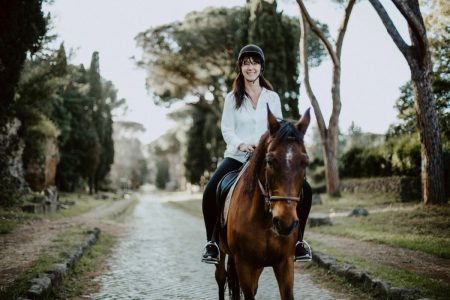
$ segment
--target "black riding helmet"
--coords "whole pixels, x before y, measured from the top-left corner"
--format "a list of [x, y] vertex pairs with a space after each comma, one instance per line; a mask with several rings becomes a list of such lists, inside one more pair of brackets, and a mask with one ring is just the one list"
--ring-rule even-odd
[[244, 46], [240, 51], [238, 57], [237, 63], [238, 67], [238, 70], [240, 70], [240, 64], [242, 57], [246, 54], [254, 54], [258, 55], [261, 61], [261, 72], [264, 70], [265, 58], [264, 54], [261, 48], [253, 44], [251, 44]]

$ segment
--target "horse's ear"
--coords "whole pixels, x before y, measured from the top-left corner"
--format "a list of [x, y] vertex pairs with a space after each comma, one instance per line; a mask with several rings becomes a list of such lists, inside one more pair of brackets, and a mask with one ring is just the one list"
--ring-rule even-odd
[[305, 112], [302, 117], [296, 125], [297, 129], [303, 134], [305, 134], [310, 122], [310, 108], [308, 108]]
[[276, 118], [272, 113], [270, 110], [268, 103], [267, 103], [268, 121], [268, 129], [271, 135], [273, 135], [277, 132], [280, 127], [280, 125]]

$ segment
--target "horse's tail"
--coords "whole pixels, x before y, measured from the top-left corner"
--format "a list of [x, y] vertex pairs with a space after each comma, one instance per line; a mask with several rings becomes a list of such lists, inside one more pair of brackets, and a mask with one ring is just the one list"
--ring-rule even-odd
[[230, 254], [228, 257], [227, 268], [227, 283], [229, 291], [230, 298], [233, 300], [240, 300], [240, 287], [238, 279], [237, 274], [235, 263], [233, 258]]

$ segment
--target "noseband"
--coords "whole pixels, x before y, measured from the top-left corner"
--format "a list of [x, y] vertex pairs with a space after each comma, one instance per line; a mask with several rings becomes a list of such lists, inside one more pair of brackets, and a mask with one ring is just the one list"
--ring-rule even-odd
[[259, 178], [258, 179], [258, 184], [260, 188], [261, 192], [264, 197], [265, 202], [268, 207], [270, 213], [272, 210], [272, 202], [277, 201], [285, 201], [289, 204], [293, 201], [299, 203], [302, 197], [302, 189], [300, 190], [300, 194], [298, 197], [288, 196], [273, 196], [269, 187], [267, 175], [267, 170], [266, 168], [265, 177], [265, 188], [262, 184]]

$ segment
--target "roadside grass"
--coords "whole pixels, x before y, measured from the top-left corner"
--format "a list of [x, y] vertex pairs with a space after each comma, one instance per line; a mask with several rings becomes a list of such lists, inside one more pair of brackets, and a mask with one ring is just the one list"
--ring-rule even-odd
[[[317, 285], [328, 290], [333, 292], [333, 297], [337, 299], [358, 300], [362, 299], [371, 300], [377, 298], [371, 293], [364, 291], [359, 287], [349, 282], [344, 278], [339, 276], [312, 263], [308, 263], [306, 264], [296, 264], [295, 269], [303, 274], [306, 273], [311, 276], [312, 281]], [[295, 284], [300, 284], [296, 282]]]
[[60, 285], [53, 289], [52, 294], [52, 298], [59, 299], [68, 299], [83, 295], [87, 295], [98, 291], [100, 284], [100, 282], [93, 280], [107, 268], [107, 260], [111, 254], [114, 245], [116, 241], [116, 238], [102, 231], [96, 244], [91, 247], [82, 257], [64, 279]]
[[6, 234], [12, 232], [19, 224], [29, 221], [34, 221], [46, 219], [55, 220], [64, 218], [77, 216], [87, 212], [92, 209], [101, 205], [106, 205], [113, 202], [112, 198], [109, 194], [107, 199], [97, 199], [92, 195], [80, 193], [60, 193], [60, 202], [63, 204], [72, 201], [74, 205], [67, 205], [63, 208], [59, 209], [57, 212], [44, 214], [37, 214], [22, 212], [20, 208], [8, 209], [10, 210], [0, 208], [0, 234]]
[[30, 287], [29, 280], [36, 277], [40, 273], [47, 271], [54, 263], [59, 263], [85, 239], [86, 235], [85, 229], [81, 228], [70, 228], [55, 238], [51, 246], [47, 248], [40, 254], [38, 258], [20, 277], [16, 279], [14, 283], [5, 290], [0, 292], [0, 299], [15, 299], [26, 294], [28, 288]]
[[394, 197], [388, 194], [357, 193], [342, 193], [341, 197], [339, 198], [332, 197], [326, 194], [320, 194], [322, 200], [322, 204], [313, 206], [310, 212], [318, 212], [316, 211], [325, 212], [345, 212], [351, 210], [356, 207], [363, 207], [369, 209], [377, 209], [389, 207], [389, 208], [408, 207], [413, 206], [417, 203], [411, 202], [407, 203], [403, 203], [398, 200]]
[[[420, 204], [403, 204], [394, 208], [389, 206], [390, 209], [370, 214], [366, 217], [336, 217], [332, 218], [333, 226], [313, 227], [309, 229], [315, 232], [349, 237], [354, 238], [359, 240], [370, 241], [387, 244], [392, 246], [418, 250], [443, 258], [450, 258], [450, 205], [433, 206], [427, 207]], [[362, 207], [371, 208], [370, 204], [367, 205], [361, 200], [354, 201], [358, 198], [364, 199], [365, 195], [357, 194], [350, 197], [344, 195], [340, 200], [330, 200], [335, 203], [329, 203], [325, 197], [324, 206], [320, 205], [314, 206], [314, 211], [320, 211], [332, 209], [339, 211], [342, 200], [344, 206], [357, 203]]]
[[20, 211], [18, 209], [6, 210], [0, 208], [0, 234], [4, 234], [12, 232], [16, 228], [18, 224], [28, 221], [42, 220], [42, 215], [37, 215]]
[[124, 223], [128, 217], [132, 214], [135, 208], [139, 201], [137, 197], [133, 196], [131, 204], [127, 206], [125, 210], [120, 211], [116, 214], [110, 217], [106, 220], [104, 220], [105, 222]]
[[80, 215], [89, 211], [92, 209], [101, 205], [106, 205], [114, 201], [110, 199], [97, 199], [96, 196], [82, 193], [60, 193], [60, 202], [64, 204], [68, 201], [73, 201], [75, 205], [67, 205], [66, 208], [60, 209], [57, 212], [46, 214], [45, 217], [51, 220], [55, 220], [63, 218], [72, 217]]
[[312, 240], [311, 244], [314, 250], [322, 252], [335, 257], [339, 263], [346, 263], [351, 264], [358, 268], [358, 269], [365, 270], [371, 275], [375, 277], [388, 282], [394, 286], [416, 289], [420, 290], [425, 296], [434, 298], [435, 299], [448, 299], [448, 292], [450, 289], [450, 284], [406, 271], [387, 266], [369, 262], [368, 260], [359, 259], [353, 256], [350, 256], [334, 248], [326, 246], [317, 240]]

